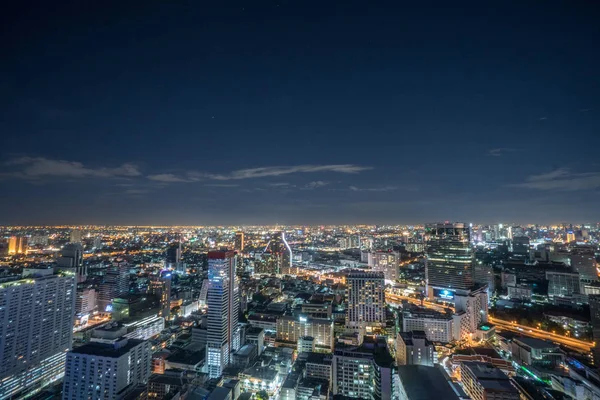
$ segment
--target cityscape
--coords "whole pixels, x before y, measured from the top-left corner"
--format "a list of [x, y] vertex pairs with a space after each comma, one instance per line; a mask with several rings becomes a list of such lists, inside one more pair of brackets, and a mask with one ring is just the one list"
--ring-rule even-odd
[[600, 36], [600, 1], [415, 1], [313, 0], [40, 1], [7, 3], [0, 14], [2, 32], [0, 87], [0, 400], [600, 400]]
[[326, 399], [330, 398], [405, 399], [565, 398], [592, 399], [600, 395], [597, 361], [600, 357], [600, 282], [598, 267], [600, 224], [562, 224], [554, 226], [504, 224], [485, 225], [449, 221], [413, 226], [289, 226], [213, 227], [61, 226], [2, 227], [0, 309], [2, 343], [1, 398], [123, 399]]

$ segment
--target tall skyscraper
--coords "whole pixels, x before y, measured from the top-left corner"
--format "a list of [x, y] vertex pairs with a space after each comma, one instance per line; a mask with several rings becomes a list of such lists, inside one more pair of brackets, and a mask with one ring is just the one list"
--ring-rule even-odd
[[185, 267], [181, 259], [182, 251], [182, 246], [181, 242], [177, 242], [179, 243], [174, 243], [167, 248], [166, 255], [165, 265], [166, 269], [169, 269], [175, 271], [179, 273], [185, 273]]
[[39, 278], [0, 283], [0, 399], [16, 398], [47, 385], [63, 376], [66, 352], [71, 349], [75, 309], [76, 286], [74, 276], [51, 275]]
[[285, 232], [275, 232], [265, 249], [262, 256], [264, 265], [263, 266], [265, 273], [278, 274], [289, 274], [293, 275], [297, 274], [297, 269], [294, 269], [292, 265], [292, 251], [285, 238]]
[[348, 306], [346, 314], [346, 324], [347, 328], [363, 333], [369, 333], [375, 327], [385, 326], [386, 319], [385, 306], [385, 287], [384, 274], [381, 272], [350, 272], [347, 277], [347, 285], [346, 294]]
[[76, 274], [79, 282], [85, 281], [87, 275], [87, 271], [84, 265], [83, 260], [83, 246], [79, 243], [68, 243], [62, 248], [60, 254], [62, 255], [57, 260], [57, 264], [59, 268], [69, 270]]
[[82, 231], [79, 229], [73, 229], [70, 234], [70, 242], [73, 243], [81, 243], [82, 241]]
[[158, 275], [150, 277], [148, 289], [148, 293], [156, 296], [160, 299], [161, 307], [159, 315], [164, 318], [168, 320], [170, 313], [171, 287], [171, 272], [166, 270], [165, 271], [161, 271]]
[[209, 377], [214, 378], [221, 376], [223, 371], [231, 361], [231, 353], [239, 349], [240, 345], [240, 333], [238, 321], [239, 305], [239, 288], [235, 273], [236, 267], [236, 259], [233, 251], [209, 251], [208, 256], [208, 265], [209, 269], [208, 276], [209, 281], [208, 298], [208, 318], [206, 354]]
[[474, 254], [471, 247], [469, 226], [463, 223], [439, 223], [425, 227], [428, 238], [426, 249], [426, 276], [428, 297], [436, 297], [452, 301], [455, 289], [468, 290], [473, 286], [473, 268]]
[[9, 255], [20, 254], [25, 254], [27, 249], [28, 238], [24, 236], [12, 236], [9, 240], [8, 253]]
[[129, 273], [130, 265], [125, 261], [121, 259], [118, 259], [109, 267], [99, 288], [98, 301], [99, 310], [103, 312], [112, 310], [112, 300], [129, 292]]
[[243, 252], [245, 244], [244, 241], [244, 233], [242, 232], [236, 232], [235, 237], [235, 243], [234, 250], [239, 252]]
[[90, 400], [121, 399], [134, 390], [141, 384], [146, 384], [151, 373], [151, 346], [148, 341], [133, 339], [122, 338], [113, 343], [106, 343], [92, 342], [77, 348], [67, 354], [65, 373], [63, 385], [63, 400]]

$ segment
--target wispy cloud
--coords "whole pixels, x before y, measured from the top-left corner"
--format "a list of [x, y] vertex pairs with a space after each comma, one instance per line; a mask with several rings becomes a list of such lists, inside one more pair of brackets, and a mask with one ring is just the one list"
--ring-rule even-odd
[[149, 179], [164, 182], [169, 182], [173, 183], [180, 182], [194, 182], [210, 180], [224, 181], [233, 180], [239, 180], [281, 176], [300, 173], [332, 172], [350, 174], [355, 174], [373, 168], [369, 167], [351, 164], [335, 164], [331, 165], [309, 165], [287, 166], [279, 166], [242, 169], [223, 174], [217, 174], [204, 172], [192, 171], [186, 173], [182, 175], [178, 175], [167, 173], [147, 176]]
[[543, 190], [548, 190], [571, 191], [596, 189], [600, 188], [600, 172], [574, 173], [567, 168], [560, 168], [547, 173], [536, 175], [532, 175], [526, 178], [525, 182], [511, 185], [509, 186], [532, 189]]
[[521, 149], [511, 148], [496, 148], [488, 151], [488, 155], [491, 156], [495, 157], [499, 157], [508, 153], [512, 153], [521, 151]]
[[8, 161], [4, 164], [13, 170], [2, 174], [4, 177], [8, 177], [33, 180], [45, 177], [54, 177], [75, 178], [96, 177], [101, 178], [136, 177], [141, 175], [141, 173], [136, 165], [131, 163], [126, 163], [116, 167], [89, 167], [80, 162], [63, 160], [57, 160], [40, 157], [18, 157]]
[[309, 182], [309, 183], [305, 185], [304, 189], [309, 189], [309, 190], [318, 188], [326, 186], [330, 184], [329, 182], [321, 181], [312, 181], [314, 182]]
[[223, 184], [216, 183], [212, 184], [204, 184], [204, 186], [211, 187], [218, 187], [231, 188], [238, 187], [241, 185], [237, 184]]
[[349, 190], [359, 192], [363, 191], [372, 192], [382, 192], [393, 191], [398, 189], [398, 187], [394, 186], [375, 187], [369, 188], [361, 188], [354, 186], [349, 186]]

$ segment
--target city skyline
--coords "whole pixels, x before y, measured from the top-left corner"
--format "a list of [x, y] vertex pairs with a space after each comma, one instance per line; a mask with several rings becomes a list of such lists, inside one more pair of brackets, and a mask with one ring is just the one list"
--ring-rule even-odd
[[416, 4], [363, 5], [352, 1], [340, 8], [334, 4], [284, 3], [205, 5], [152, 4], [112, 7], [107, 3], [71, 9], [69, 5], [8, 10], [6, 27], [9, 34], [0, 82], [6, 93], [0, 127], [7, 137], [0, 156], [0, 186], [2, 190], [3, 224], [261, 224], [408, 223], [451, 220], [559, 222], [598, 220], [595, 207], [600, 191], [600, 171], [594, 151], [600, 143], [598, 89], [595, 22], [600, 8], [593, 3], [496, 5], [496, 9], [479, 4], [440, 4], [435, 10]]

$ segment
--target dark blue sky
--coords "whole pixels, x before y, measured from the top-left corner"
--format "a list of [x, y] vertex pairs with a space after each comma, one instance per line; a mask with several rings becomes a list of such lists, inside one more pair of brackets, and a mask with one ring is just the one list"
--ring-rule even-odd
[[1, 106], [0, 224], [61, 223], [181, 224], [320, 223], [413, 223], [438, 220], [461, 220], [477, 222], [599, 222], [600, 178], [600, 24], [600, 7], [596, 1], [426, 2], [292, 1], [146, 1], [123, 7], [122, 2], [42, 2], [3, 14], [0, 73]]

